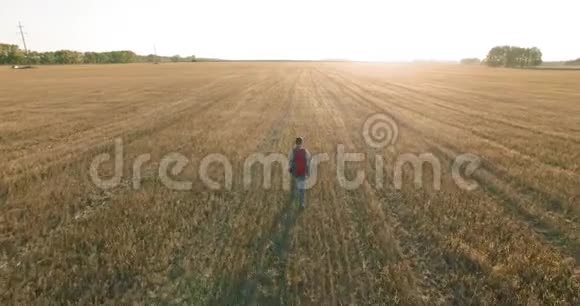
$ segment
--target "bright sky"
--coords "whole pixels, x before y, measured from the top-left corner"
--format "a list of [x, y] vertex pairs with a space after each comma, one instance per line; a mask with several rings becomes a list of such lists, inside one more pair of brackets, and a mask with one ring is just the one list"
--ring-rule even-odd
[[17, 23], [21, 21], [27, 33], [29, 49], [43, 51], [65, 49], [84, 51], [132, 50], [140, 54], [151, 54], [155, 43], [159, 55], [191, 55], [232, 59], [312, 59], [339, 58], [392, 61], [422, 59], [456, 60], [466, 57], [484, 57], [488, 50], [495, 45], [511, 44], [526, 47], [537, 46], [544, 52], [544, 60], [566, 60], [580, 58], [580, 16], [580, 0], [422, 0], [378, 1], [252, 0], [237, 1], [215, 0], [204, 1], [176, 0], [151, 1], [143, 0], [3, 0], [0, 9], [0, 42], [21, 44]]

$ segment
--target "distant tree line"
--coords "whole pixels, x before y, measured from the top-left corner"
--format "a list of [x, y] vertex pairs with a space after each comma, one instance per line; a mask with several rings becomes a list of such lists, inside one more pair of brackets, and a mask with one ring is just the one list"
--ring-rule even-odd
[[476, 65], [481, 64], [481, 60], [478, 58], [465, 58], [460, 61], [461, 64], [470, 65]]
[[25, 64], [29, 65], [42, 64], [103, 64], [112, 63], [157, 62], [189, 62], [196, 61], [195, 56], [183, 57], [177, 55], [169, 57], [150, 54], [144, 56], [138, 55], [132, 51], [89, 52], [82, 52], [67, 50], [62, 50], [47, 52], [41, 52], [31, 51], [27, 54], [16, 45], [6, 44], [0, 43], [0, 64], [7, 64], [16, 65]]
[[541, 50], [535, 47], [529, 48], [524, 48], [513, 46], [496, 46], [490, 50], [485, 60], [485, 64], [492, 67], [507, 67], [522, 68], [526, 67], [537, 66], [542, 63], [542, 55]]
[[569, 65], [573, 66], [580, 65], [580, 58], [577, 58], [579, 59], [564, 62], [564, 65]]

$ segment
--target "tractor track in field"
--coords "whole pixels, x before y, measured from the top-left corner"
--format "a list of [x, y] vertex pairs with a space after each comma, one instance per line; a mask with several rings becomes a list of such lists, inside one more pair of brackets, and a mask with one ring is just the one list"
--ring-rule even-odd
[[[244, 208], [244, 201], [237, 199], [229, 192], [215, 194], [210, 191], [209, 195], [211, 199], [217, 199], [226, 198], [233, 202], [232, 204], [219, 210], [210, 216], [222, 220], [216, 227], [215, 232], [211, 236], [214, 240], [214, 244], [221, 246], [213, 256], [217, 258], [225, 258], [225, 248], [232, 243], [232, 224]], [[234, 101], [232, 106], [224, 113], [231, 117], [237, 115], [240, 109], [254, 101], [256, 92], [266, 93], [278, 91], [283, 85], [281, 81], [275, 78], [264, 78], [263, 80], [243, 89], [244, 94], [244, 98]], [[178, 293], [184, 296], [184, 300], [192, 301], [191, 292], [186, 291], [196, 286], [199, 279], [191, 276], [182, 282], [183, 284], [179, 289]], [[210, 130], [216, 133], [220, 133], [220, 128], [236, 122], [235, 118], [223, 118], [215, 122], [215, 129], [210, 127]], [[224, 277], [223, 281], [216, 284], [211, 288], [206, 288], [213, 298], [219, 293], [216, 289], [228, 289], [225, 283], [230, 280]], [[195, 249], [184, 249], [177, 253], [172, 258], [172, 262], [179, 262], [187, 258], [188, 252], [195, 252]], [[251, 199], [250, 192], [246, 190], [237, 194], [241, 194], [243, 199]], [[221, 267], [213, 267], [212, 270], [217, 269], [219, 274], [226, 274], [229, 272]], [[262, 140], [256, 141], [256, 147], [261, 147], [264, 142], [263, 138]], [[209, 136], [205, 135], [199, 141], [203, 142], [207, 140]], [[200, 188], [199, 192], [207, 195], [207, 190]], [[214, 211], [209, 211], [205, 216], [210, 218], [209, 213]], [[172, 284], [168, 284], [168, 288]]]
[[[356, 196], [348, 193], [344, 190], [338, 188], [332, 196], [331, 203], [336, 203], [337, 207], [333, 207], [329, 210], [325, 209], [325, 214], [335, 216], [331, 219], [347, 221], [354, 233], [353, 239], [347, 242], [354, 244], [354, 249], [358, 251], [349, 257], [349, 246], [345, 243], [341, 244], [344, 262], [347, 270], [348, 283], [353, 283], [355, 278], [366, 284], [361, 291], [350, 295], [348, 303], [369, 303], [372, 299], [373, 292], [377, 285], [367, 272], [370, 267], [379, 267], [382, 263], [381, 257], [376, 248], [372, 248], [368, 239], [373, 233], [373, 229], [369, 229], [368, 225], [372, 223], [369, 214], [365, 214], [361, 209], [354, 204]], [[341, 143], [351, 147], [356, 131], [349, 130], [343, 118], [348, 110], [345, 104], [336, 94], [333, 88], [329, 88], [333, 83], [319, 81], [320, 76], [326, 78], [325, 73], [315, 68], [316, 77], [312, 76], [313, 92], [313, 97], [323, 108], [328, 115], [319, 114], [321, 118], [330, 116], [334, 124], [321, 120], [319, 121], [321, 137], [325, 134], [335, 135], [333, 143]], [[346, 233], [342, 230], [340, 226], [339, 237], [345, 237]], [[337, 167], [333, 161], [332, 169]], [[345, 137], [338, 137], [338, 135], [345, 135]], [[324, 243], [327, 248], [328, 244]]]
[[[0, 181], [0, 300], [4, 304], [79, 304], [94, 303], [264, 305], [384, 304], [388, 305], [577, 304], [580, 287], [580, 229], [572, 184], [580, 179], [574, 165], [566, 164], [576, 147], [573, 123], [575, 88], [580, 79], [567, 79], [491, 69], [434, 65], [406, 67], [358, 63], [268, 63], [231, 62], [163, 65], [91, 66], [73, 70], [84, 78], [72, 78], [69, 67], [45, 67], [25, 76], [0, 75], [0, 88], [7, 89], [20, 80], [39, 83], [27, 92], [14, 90], [14, 101], [3, 101], [11, 121], [0, 125], [0, 152], [8, 154], [0, 162], [0, 174], [10, 175]], [[303, 136], [311, 154], [328, 153], [315, 175], [318, 183], [308, 191], [305, 210], [290, 201], [288, 192], [278, 185], [286, 179], [286, 165], [272, 164], [271, 188], [263, 185], [267, 175], [260, 164], [250, 168], [252, 181], [248, 187], [245, 167], [251, 154], [286, 154], [296, 136]], [[133, 190], [129, 174], [119, 187], [104, 193], [95, 188], [86, 174], [92, 155], [112, 152], [114, 136], [123, 137], [125, 177], [136, 155], [149, 152], [151, 160], [142, 165], [141, 188]], [[381, 149], [372, 148], [362, 129], [371, 114], [387, 113], [399, 126], [398, 143]], [[467, 147], [485, 157], [478, 170], [466, 180], [478, 183], [480, 189], [468, 192], [458, 187], [450, 173], [452, 163]], [[422, 187], [413, 184], [417, 167], [404, 165], [402, 188], [396, 187], [395, 159], [405, 153], [431, 153], [441, 164], [440, 190], [435, 186], [437, 166], [422, 165]], [[189, 159], [184, 171], [169, 168], [170, 179], [192, 182], [191, 190], [178, 192], [159, 179], [161, 158], [176, 151]], [[221, 187], [216, 191], [202, 178], [201, 161], [212, 153], [219, 153], [231, 163], [213, 164], [206, 174]], [[490, 99], [479, 97], [469, 109], [468, 94], [452, 91], [456, 88], [501, 98], [496, 109], [485, 108]], [[345, 186], [337, 165], [344, 166], [344, 179], [351, 182], [363, 172], [364, 182], [354, 189]], [[339, 144], [347, 154], [363, 153], [363, 159], [339, 161]], [[553, 95], [551, 109], [539, 104]], [[526, 93], [529, 81], [539, 87]], [[104, 175], [111, 165], [105, 162], [100, 172]], [[52, 88], [43, 101], [37, 100], [48, 88]], [[502, 90], [514, 87], [510, 97]], [[111, 68], [119, 73], [104, 77]], [[524, 116], [531, 113], [529, 127]]]
[[[541, 218], [526, 211], [525, 206], [521, 199], [529, 198], [513, 189], [510, 184], [502, 180], [485, 168], [481, 168], [475, 173], [474, 177], [484, 189], [485, 191], [489, 193], [520, 220], [531, 227], [531, 229], [547, 242], [560, 249], [565, 250], [567, 254], [575, 258], [577, 263], [579, 262], [580, 251], [580, 247], [577, 241], [567, 233], [574, 234], [578, 229], [571, 229], [561, 230], [548, 223], [544, 222]], [[398, 120], [399, 125], [414, 134], [421, 139], [433, 150], [448, 161], [452, 161], [457, 155], [456, 151], [426, 138], [419, 131], [402, 120]], [[353, 90], [347, 86], [342, 86], [341, 89], [345, 95], [349, 96], [356, 101], [365, 103], [375, 111], [384, 112], [386, 107], [379, 105], [372, 101], [374, 95], [369, 92], [370, 98], [366, 97]], [[576, 228], [574, 223], [570, 223], [562, 219], [559, 224], [566, 224], [572, 228]], [[348, 84], [348, 80], [341, 78], [344, 85]], [[340, 86], [340, 82], [335, 80], [337, 86]]]
[[[580, 144], [580, 140], [563, 133], [542, 130], [527, 126], [520, 122], [512, 122], [493, 117], [497, 115], [484, 108], [478, 108], [476, 112], [471, 109], [464, 104], [460, 103], [454, 104], [455, 106], [460, 105], [458, 109], [446, 104], [450, 102], [440, 94], [433, 93], [425, 89], [418, 88], [412, 85], [409, 85], [398, 82], [380, 80], [368, 77], [360, 80], [367, 82], [369, 86], [382, 92], [388, 89], [390, 94], [402, 91], [408, 92], [404, 96], [412, 95], [420, 97], [427, 97], [431, 99], [429, 104], [423, 103], [421, 99], [415, 101], [427, 106], [435, 106], [450, 112], [464, 115], [470, 117], [504, 125], [511, 128], [529, 132], [533, 134], [557, 138], [561, 140], [574, 142], [576, 144]], [[513, 106], [513, 101], [508, 100], [504, 97], [500, 96], [493, 96], [479, 92], [468, 92], [455, 88], [432, 84], [428, 86], [439, 91], [444, 91], [459, 94], [466, 98], [478, 97], [485, 101], [504, 102]], [[335, 70], [333, 74], [341, 76], [341, 72]]]
[[[520, 192], [509, 183], [496, 175], [483, 163], [483, 167], [478, 169], [474, 177], [485, 190], [499, 200], [512, 213], [529, 226], [547, 241], [557, 247], [566, 250], [568, 254], [574, 257], [579, 264], [580, 262], [580, 242], [576, 236], [569, 236], [580, 231], [576, 222], [571, 221], [560, 215], [553, 216], [562, 226], [571, 227], [564, 230], [558, 228], [542, 219], [539, 214], [535, 214], [526, 209], [527, 205], [526, 202], [534, 201], [528, 196]], [[451, 162], [458, 155], [457, 148], [445, 142], [436, 142], [426, 137], [417, 129], [399, 120], [400, 124], [415, 134], [419, 137], [441, 156]], [[410, 111], [415, 112], [412, 108], [405, 108]], [[365, 91], [360, 85], [359, 89]], [[377, 104], [378, 110], [382, 109]], [[371, 97], [378, 98], [371, 94]]]
[[[246, 305], [261, 304], [270, 302], [280, 303], [286, 291], [285, 266], [286, 257], [289, 250], [289, 237], [292, 229], [296, 223], [298, 215], [292, 214], [291, 203], [287, 202], [274, 217], [270, 227], [263, 236], [255, 240], [254, 249], [258, 254], [231, 279], [227, 289], [219, 297], [215, 297], [217, 304], [236, 305]], [[284, 129], [288, 124], [289, 118], [287, 114], [293, 103], [297, 85], [303, 73], [299, 73], [294, 80], [284, 99], [288, 103], [284, 103], [284, 108], [276, 119], [268, 134], [261, 140], [256, 148], [256, 152], [264, 153], [279, 143]], [[277, 282], [280, 287], [275, 289], [275, 296], [264, 297], [259, 288], [272, 286], [272, 280], [265, 274], [274, 270]], [[285, 175], [285, 169], [282, 169], [282, 175]], [[273, 263], [267, 260], [275, 259]], [[236, 215], [241, 207], [238, 207]]]
[[[334, 204], [321, 207], [319, 213], [328, 216], [329, 221], [328, 228], [324, 227], [315, 229], [318, 243], [329, 252], [333, 252], [335, 256], [334, 262], [327, 257], [325, 270], [332, 280], [322, 288], [325, 292], [329, 292], [331, 304], [368, 302], [372, 297], [372, 292], [376, 285], [365, 271], [368, 266], [379, 266], [380, 262], [375, 250], [366, 245], [362, 237], [368, 237], [370, 231], [364, 226], [365, 218], [359, 209], [353, 209], [352, 198], [342, 190], [327, 186], [328, 191], [324, 192], [320, 200]], [[317, 108], [316, 121], [318, 128], [319, 138], [334, 134], [332, 143], [339, 141], [338, 135], [346, 135], [340, 140], [349, 146], [352, 141], [351, 134], [344, 122], [344, 108], [328, 88], [328, 84], [319, 82], [318, 76], [322, 73], [316, 69], [310, 73], [312, 89], [310, 96], [313, 100]], [[347, 295], [339, 288], [353, 284], [355, 279], [366, 284], [359, 292], [351, 292]], [[329, 228], [338, 228], [337, 233], [331, 233], [333, 239], [321, 239], [321, 232], [324, 233]], [[334, 282], [332, 279], [336, 273], [344, 276]], [[348, 237], [352, 239], [339, 241], [338, 237]], [[321, 120], [321, 118], [331, 117], [331, 121]], [[336, 168], [335, 163], [331, 162], [331, 168]], [[335, 220], [342, 223], [342, 225], [335, 224]]]
[[[534, 156], [525, 153], [505, 145], [463, 124], [457, 124], [441, 120], [432, 115], [428, 115], [426, 111], [420, 112], [415, 108], [395, 102], [396, 99], [391, 99], [394, 97], [400, 100], [409, 99], [409, 95], [402, 94], [399, 90], [406, 90], [417, 98], [412, 101], [429, 107], [433, 105], [441, 107], [440, 103], [435, 102], [423, 103], [422, 95], [437, 100], [442, 100], [439, 98], [418, 90], [413, 90], [403, 85], [392, 83], [387, 83], [380, 87], [381, 93], [390, 96], [386, 98], [381, 96], [376, 92], [362, 86], [342, 75], [337, 74], [335, 77], [346, 83], [350, 84], [360, 91], [365, 92], [374, 99], [379, 99], [387, 102], [391, 106], [395, 106], [400, 109], [413, 113], [433, 121], [439, 124], [452, 127], [462, 131], [466, 131], [495, 147], [518, 156], [532, 163], [541, 165], [549, 170], [559, 173], [563, 172], [571, 176], [580, 177], [573, 169], [566, 168], [559, 165], [546, 162], [541, 160]], [[446, 106], [443, 108], [448, 111], [461, 112], [457, 110]], [[383, 92], [386, 88], [390, 91], [387, 93]]]
[[[512, 122], [505, 119], [498, 119], [493, 117], [501, 114], [506, 115], [503, 113], [497, 114], [489, 111], [491, 110], [481, 107], [476, 109], [486, 114], [485, 118], [481, 118], [489, 121], [499, 123], [521, 130], [533, 131], [535, 133], [557, 138], [563, 140], [570, 141], [580, 145], [580, 139], [560, 131], [545, 131], [541, 129], [534, 129], [531, 127], [524, 124], [523, 118], [519, 118], [519, 120]], [[509, 105], [513, 105], [513, 102], [500, 95], [492, 95], [474, 91], [469, 91], [458, 88], [441, 86], [441, 85], [430, 84], [429, 87], [434, 90], [439, 90], [450, 93], [450, 95], [456, 94], [471, 98], [475, 98], [479, 101], [493, 101], [497, 103], [503, 103]], [[465, 112], [472, 112], [469, 108], [473, 104], [462, 105]], [[530, 109], [528, 108], [522, 108], [521, 111], [525, 113]], [[569, 126], [567, 131], [577, 132]], [[542, 110], [545, 111], [550, 111], [550, 107]], [[443, 96], [438, 98], [444, 101]], [[557, 113], [551, 113], [553, 116], [557, 115]], [[471, 115], [477, 116], [477, 112]]]
[[[571, 200], [553, 194], [549, 194], [525, 183], [520, 178], [511, 176], [505, 171], [499, 169], [484, 161], [484, 166], [492, 173], [496, 173], [495, 177], [504, 177], [504, 182], [511, 181], [517, 181], [521, 188], [513, 188], [521, 194], [530, 194], [541, 199], [546, 199], [550, 203], [545, 207], [560, 215], [563, 212], [557, 207], [566, 206], [571, 207]], [[526, 155], [518, 151], [495, 142], [489, 138], [482, 135], [480, 135], [483, 140], [511, 154], [513, 154], [530, 163], [539, 164], [556, 174], [564, 174], [573, 177], [580, 177], [575, 172], [570, 169], [558, 167], [550, 164], [546, 164], [539, 161], [534, 157]], [[423, 113], [418, 113], [416, 109], [396, 103], [396, 106], [410, 112], [415, 113], [430, 119], [435, 120], [440, 123], [444, 123], [443, 121], [435, 119], [431, 116], [428, 116]], [[441, 143], [456, 152], [459, 151], [456, 147], [446, 142], [440, 142], [437, 146], [441, 147]], [[422, 137], [424, 136], [415, 127], [409, 127]], [[380, 97], [371, 93], [371, 96], [380, 100]], [[359, 90], [366, 90], [360, 86], [359, 86]], [[473, 134], [477, 136], [482, 133], [475, 133]], [[392, 107], [392, 100], [388, 100]], [[403, 96], [397, 95], [400, 99]], [[432, 142], [431, 142], [432, 146], [436, 145]], [[566, 219], [566, 216], [561, 216], [565, 219]], [[566, 220], [567, 223], [572, 220]]]
[[[365, 97], [356, 92], [356, 91], [345, 86], [345, 89], [349, 90], [352, 97], [356, 97], [360, 100], [365, 101], [373, 110], [381, 112], [385, 112], [388, 106], [395, 106], [404, 110], [424, 116], [416, 110], [409, 107], [401, 106], [400, 103], [393, 104], [392, 99], [382, 99], [379, 97], [351, 81], [342, 77], [343, 82], [349, 82], [356, 86], [360, 91], [367, 92], [370, 98]], [[437, 146], [439, 152], [445, 153], [446, 157], [453, 159], [457, 154], [458, 148], [446, 142], [442, 142], [439, 138], [439, 143], [436, 143], [430, 140], [425, 136], [422, 133], [418, 128], [412, 126], [401, 120], [398, 123], [406, 129], [411, 131], [415, 134], [429, 142], [432, 147]], [[547, 198], [557, 202], [564, 203], [568, 201], [561, 198], [556, 198], [552, 195], [547, 194], [531, 186], [526, 186], [527, 191], [533, 191], [535, 195], [540, 195], [544, 198]], [[385, 105], [380, 105], [374, 101], [379, 99], [387, 104]], [[485, 167], [489, 167], [484, 161], [483, 166]], [[511, 185], [504, 180], [503, 184]], [[487, 171], [492, 172], [490, 167]], [[493, 175], [496, 177], [499, 179], [498, 175]], [[505, 178], [511, 180], [511, 177]], [[564, 171], [566, 169], [560, 169]]]
[[[65, 140], [59, 145], [51, 146], [46, 150], [41, 150], [35, 154], [28, 154], [22, 157], [9, 161], [4, 170], [4, 179], [11, 182], [15, 182], [30, 174], [32, 166], [27, 164], [38, 163], [39, 156], [49, 153], [59, 158], [58, 160], [49, 160], [38, 166], [34, 166], [40, 177], [52, 168], [76, 162], [84, 156], [104, 146], [108, 147], [112, 138], [123, 137], [131, 141], [147, 136], [153, 131], [161, 130], [177, 123], [182, 119], [189, 115], [191, 110], [196, 109], [197, 112], [206, 112], [214, 106], [216, 101], [220, 101], [240, 90], [235, 88], [225, 93], [222, 93], [220, 97], [208, 100], [201, 104], [191, 103], [192, 100], [196, 101], [197, 97], [192, 98], [188, 96], [174, 101], [168, 105], [161, 105], [140, 115], [138, 120], [133, 116], [120, 121], [115, 121], [84, 132], [79, 133]], [[226, 83], [227, 79], [211, 83], [198, 90], [211, 87], [221, 82]], [[134, 132], [125, 134], [127, 130]], [[9, 165], [19, 165], [13, 168]]]
[[[393, 235], [399, 231], [391, 215], [385, 215], [382, 208], [385, 204], [381, 202], [385, 195], [366, 181], [363, 185], [365, 208], [362, 209], [351, 204], [345, 205], [350, 215], [356, 220], [357, 228], [363, 238], [372, 235], [378, 235], [377, 245], [373, 249], [374, 257], [383, 265], [389, 265], [389, 261], [405, 268], [411, 268], [405, 260], [409, 258], [418, 259], [415, 255], [411, 255], [408, 251], [409, 239], [404, 236]], [[428, 300], [440, 299], [443, 294], [436, 288], [429, 288], [422, 277], [424, 269], [405, 275], [400, 275], [398, 280], [402, 283], [407, 283], [407, 287], [415, 289], [410, 292], [399, 292], [406, 300], [421, 304]], [[330, 109], [338, 109], [342, 115], [348, 111], [352, 112], [356, 110], [344, 102], [344, 97], [337, 93], [342, 93], [353, 98], [357, 99], [345, 92], [343, 86], [321, 71], [316, 71], [321, 75], [334, 87], [321, 86], [334, 103]], [[346, 143], [350, 147], [361, 148], [365, 146], [360, 137], [359, 124], [355, 124], [353, 129], [352, 125], [350, 129], [343, 125], [344, 134], [348, 135]], [[348, 193], [341, 194], [340, 198], [353, 199], [363, 196], [362, 194], [357, 195]], [[372, 160], [367, 158], [367, 170], [373, 168]], [[375, 171], [371, 170], [366, 177], [373, 177]], [[350, 177], [354, 177], [351, 172]]]
[[[430, 105], [432, 105], [453, 113], [464, 115], [471, 118], [480, 119], [487, 121], [504, 125], [508, 127], [524, 131], [537, 135], [557, 138], [561, 140], [573, 142], [580, 145], [580, 140], [556, 133], [542, 130], [534, 129], [531, 127], [516, 123], [494, 118], [493, 114], [483, 111], [479, 113], [466, 109], [454, 108], [445, 104], [447, 101], [443, 98], [435, 94], [406, 85], [389, 81], [388, 83], [376, 83], [379, 88], [382, 84], [383, 87], [394, 88], [394, 92], [401, 91], [405, 91], [419, 97], [425, 96], [431, 99]], [[475, 133], [476, 136], [485, 137], [482, 133], [477, 133], [477, 131], [473, 129], [469, 129], [470, 132]], [[450, 88], [446, 88], [446, 90], [453, 90]], [[498, 144], [501, 146], [506, 146], [502, 144]], [[462, 127], [465, 128], [464, 124]]]
[[[441, 300], [446, 294], [443, 288], [430, 286], [429, 277], [435, 277], [444, 278], [444, 274], [436, 274], [430, 266], [424, 259], [429, 257], [418, 252], [421, 243], [426, 242], [415, 239], [414, 230], [407, 226], [406, 230], [402, 230], [404, 223], [401, 222], [397, 214], [392, 213], [391, 209], [393, 205], [394, 198], [390, 197], [392, 194], [381, 192], [380, 189], [373, 188], [380, 199], [375, 205], [381, 205], [390, 208], [385, 210], [389, 215], [387, 216], [392, 219], [389, 223], [396, 233], [396, 237], [399, 241], [404, 258], [412, 260], [415, 264], [412, 268], [415, 272], [419, 296], [417, 302], [422, 303], [428, 301]], [[335, 85], [336, 91], [330, 91], [336, 101], [340, 101], [347, 97], [359, 102], [365, 101], [364, 97], [356, 95], [345, 86], [341, 86], [341, 83], [326, 74], [326, 78]], [[358, 136], [359, 131], [358, 129], [352, 132], [354, 137]], [[356, 209], [352, 210], [358, 213], [360, 219], [360, 209]], [[374, 171], [370, 170], [369, 177], [373, 177]], [[370, 158], [367, 162], [372, 166], [368, 169], [373, 169]], [[446, 281], [440, 281], [436, 283], [446, 283]], [[361, 224], [363, 229], [367, 226]], [[341, 92], [343, 96], [336, 94]], [[367, 220], [364, 224], [368, 224]]]
[[269, 230], [268, 234], [259, 239], [255, 248], [261, 255], [254, 260], [250, 265], [240, 273], [241, 279], [235, 281], [231, 295], [222, 296], [219, 300], [218, 304], [227, 305], [248, 305], [283, 304], [287, 297], [285, 267], [289, 249], [290, 235], [300, 215], [301, 211], [295, 208], [292, 202], [288, 201], [275, 217]]
[[[58, 236], [73, 226], [85, 221], [100, 210], [108, 208], [113, 198], [124, 192], [132, 190], [131, 183], [124, 179], [119, 186], [111, 191], [96, 190], [82, 198], [77, 200], [77, 202], [84, 203], [82, 209], [74, 213], [75, 217], [66, 218], [51, 228], [45, 233], [32, 239], [21, 245], [8, 246], [8, 240], [3, 241], [4, 247], [8, 250], [12, 249], [17, 256], [11, 260], [14, 262], [17, 258], [25, 256], [39, 244]], [[176, 114], [172, 113], [173, 117], [165, 116], [166, 120], [156, 121], [150, 126], [144, 129], [143, 127], [128, 135], [124, 135], [124, 146], [129, 146], [130, 144], [146, 137], [151, 137], [151, 133], [159, 133], [177, 124], [186, 117], [190, 115], [192, 109], [196, 109], [196, 114], [200, 115], [219, 105], [217, 102], [221, 102], [231, 95], [230, 93], [217, 99], [212, 99], [201, 105], [190, 105]], [[93, 148], [76, 158], [81, 160], [84, 155], [90, 154], [94, 151], [96, 156], [97, 148]], [[8, 214], [11, 214], [10, 208], [11, 203], [5, 203], [10, 206], [3, 206], [2, 209], [8, 209]], [[9, 262], [1, 265], [5, 268], [15, 266]], [[180, 104], [188, 100], [181, 99], [174, 104]], [[57, 165], [52, 165], [43, 171], [48, 171]], [[111, 144], [104, 144], [103, 147], [111, 146]], [[69, 164], [75, 161], [67, 160]], [[203, 134], [198, 136], [203, 138]], [[170, 118], [176, 120], [168, 120]]]

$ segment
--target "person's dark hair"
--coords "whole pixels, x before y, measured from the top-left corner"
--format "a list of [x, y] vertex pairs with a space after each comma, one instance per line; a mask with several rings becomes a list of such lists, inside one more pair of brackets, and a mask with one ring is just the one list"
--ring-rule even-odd
[[295, 141], [295, 144], [298, 145], [302, 145], [303, 141], [302, 137], [297, 137]]

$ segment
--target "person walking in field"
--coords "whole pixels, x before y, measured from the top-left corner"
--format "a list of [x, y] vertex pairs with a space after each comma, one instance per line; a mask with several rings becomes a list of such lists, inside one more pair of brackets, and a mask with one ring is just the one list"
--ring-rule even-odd
[[295, 141], [295, 145], [289, 154], [289, 171], [292, 176], [292, 180], [291, 201], [294, 202], [297, 196], [301, 208], [305, 208], [305, 182], [310, 173], [310, 153], [303, 146], [303, 139], [299, 136]]

